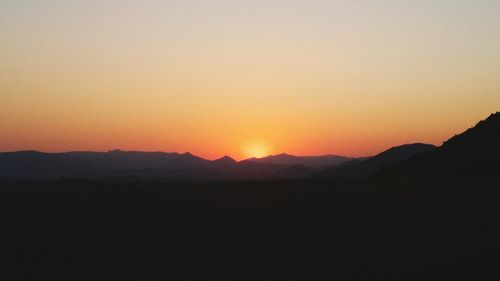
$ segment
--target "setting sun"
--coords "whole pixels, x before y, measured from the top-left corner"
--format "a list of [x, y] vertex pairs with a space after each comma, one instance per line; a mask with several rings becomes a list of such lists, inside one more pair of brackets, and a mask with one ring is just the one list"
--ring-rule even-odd
[[257, 158], [261, 158], [270, 155], [272, 151], [270, 145], [264, 142], [259, 140], [260, 141], [255, 141], [247, 142], [243, 147], [243, 154], [250, 158], [253, 157]]

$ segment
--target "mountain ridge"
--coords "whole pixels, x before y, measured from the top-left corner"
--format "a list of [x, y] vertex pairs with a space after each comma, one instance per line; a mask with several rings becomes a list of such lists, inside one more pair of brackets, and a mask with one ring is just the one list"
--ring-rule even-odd
[[406, 177], [410, 178], [421, 177], [483, 177], [500, 176], [500, 112], [495, 112], [485, 119], [480, 121], [474, 126], [450, 138], [435, 150], [425, 154], [418, 155], [382, 172], [380, 176], [387, 177]]
[[323, 178], [346, 177], [365, 177], [373, 174], [379, 171], [385, 167], [399, 162], [412, 157], [416, 155], [430, 151], [436, 148], [434, 145], [421, 143], [414, 143], [410, 144], [405, 144], [393, 147], [386, 150], [368, 159], [355, 163], [338, 167], [334, 167], [320, 172], [314, 175], [314, 177]]
[[491, 175], [500, 174], [500, 114], [496, 112], [465, 131], [450, 138], [438, 147], [428, 144], [418, 143], [406, 144], [390, 148], [370, 158], [355, 158], [330, 154], [315, 156], [297, 156], [286, 153], [282, 153], [260, 158], [251, 158], [238, 161], [228, 156], [213, 160], [208, 160], [190, 153], [164, 152], [149, 152], [113, 150], [105, 152], [78, 151], [50, 153], [33, 150], [25, 150], [10, 152], [0, 152], [0, 178], [23, 178], [30, 179], [44, 178], [48, 179], [59, 178], [113, 178], [117, 177], [160, 178], [192, 181], [215, 180], [257, 180], [280, 179], [354, 177], [364, 177], [376, 174], [401, 177], [423, 175], [433, 176], [442, 175]]
[[255, 157], [242, 160], [241, 162], [248, 162], [267, 163], [287, 165], [301, 165], [306, 167], [315, 169], [341, 165], [357, 158], [337, 155], [332, 154], [312, 156], [298, 156], [286, 153], [279, 153], [281, 154], [270, 155], [265, 157], [259, 158], [255, 158]]

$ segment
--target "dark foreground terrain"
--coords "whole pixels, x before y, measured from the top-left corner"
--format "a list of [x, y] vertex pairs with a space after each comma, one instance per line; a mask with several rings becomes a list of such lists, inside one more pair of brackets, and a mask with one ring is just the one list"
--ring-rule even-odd
[[498, 180], [447, 179], [407, 183], [403, 180], [372, 179], [368, 180], [291, 181], [172, 186], [161, 182], [122, 182], [66, 181], [32, 182], [7, 181], [1, 183], [0, 204], [0, 262], [2, 280], [500, 280], [500, 185]]

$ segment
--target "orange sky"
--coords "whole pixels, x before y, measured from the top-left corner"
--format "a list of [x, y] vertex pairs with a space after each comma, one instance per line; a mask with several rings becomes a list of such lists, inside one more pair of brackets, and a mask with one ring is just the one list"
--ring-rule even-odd
[[440, 1], [436, 4], [420, 1], [360, 1], [191, 1], [60, 1], [7, 1], [0, 2], [0, 151], [32, 149], [47, 151], [89, 150], [104, 151], [111, 149], [190, 152], [211, 159], [227, 154], [238, 159], [284, 152], [301, 155], [338, 154], [353, 156], [372, 155], [392, 146], [412, 142], [440, 143], [500, 109], [500, 22], [498, 1]]

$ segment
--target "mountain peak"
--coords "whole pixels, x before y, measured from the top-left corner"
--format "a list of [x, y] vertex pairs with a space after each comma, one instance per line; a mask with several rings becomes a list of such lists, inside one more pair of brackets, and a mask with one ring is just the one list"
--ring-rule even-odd
[[230, 164], [237, 163], [237, 161], [230, 157], [226, 155], [218, 159], [214, 160], [213, 161], [213, 162], [220, 163], [228, 163]]

